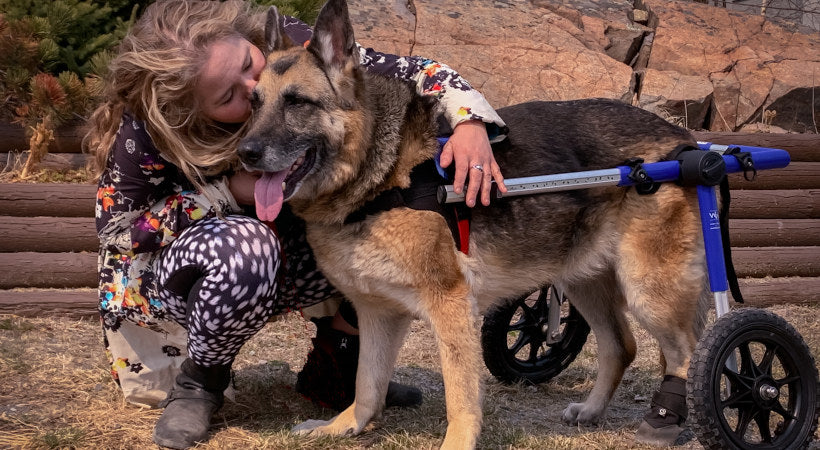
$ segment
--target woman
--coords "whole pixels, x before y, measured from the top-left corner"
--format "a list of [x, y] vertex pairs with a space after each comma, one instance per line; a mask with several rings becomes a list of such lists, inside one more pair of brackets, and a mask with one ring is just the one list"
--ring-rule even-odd
[[[99, 181], [96, 215], [100, 241], [100, 305], [105, 342], [112, 369], [128, 401], [145, 405], [166, 407], [154, 430], [154, 442], [165, 447], [186, 448], [207, 439], [211, 415], [220, 408], [230, 381], [231, 364], [242, 346], [276, 314], [314, 304], [338, 294], [316, 268], [300, 221], [283, 213], [272, 227], [255, 219], [253, 193], [258, 175], [239, 170], [235, 150], [251, 112], [249, 97], [264, 67], [264, 11], [244, 1], [161, 0], [149, 6], [121, 44], [117, 57], [111, 62], [105, 102], [93, 114], [85, 145], [95, 156]], [[473, 204], [480, 185], [483, 202], [488, 203], [490, 179], [503, 182], [489, 146], [485, 123], [503, 128], [503, 122], [481, 96], [448, 67], [420, 58], [400, 58], [362, 49], [362, 63], [370, 70], [416, 81], [421, 93], [438, 94], [454, 132], [440, 159], [445, 167], [455, 161], [457, 187], [463, 186], [468, 166], [481, 165], [488, 170], [470, 170], [469, 204]], [[287, 18], [286, 29], [293, 41], [303, 42], [310, 38], [310, 27]], [[331, 321], [343, 336], [356, 331], [339, 315]], [[317, 383], [314, 376], [301, 383]]]

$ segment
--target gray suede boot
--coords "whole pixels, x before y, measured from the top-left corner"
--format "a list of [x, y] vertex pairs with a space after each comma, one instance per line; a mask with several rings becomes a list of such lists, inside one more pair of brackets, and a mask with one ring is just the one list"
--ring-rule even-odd
[[223, 393], [230, 383], [230, 366], [202, 367], [187, 358], [181, 366], [181, 371], [166, 399], [158, 405], [165, 408], [154, 429], [153, 441], [160, 446], [176, 449], [186, 449], [208, 439], [211, 416], [222, 406], [224, 399]]

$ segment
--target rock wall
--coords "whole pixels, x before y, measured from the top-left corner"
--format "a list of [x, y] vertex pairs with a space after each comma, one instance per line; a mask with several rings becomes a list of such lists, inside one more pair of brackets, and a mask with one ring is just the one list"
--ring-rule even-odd
[[427, 56], [454, 67], [497, 107], [534, 99], [557, 100], [595, 97], [616, 98], [655, 112], [689, 128], [716, 131], [734, 131], [763, 126], [768, 131], [816, 132], [820, 126], [820, 32], [700, 3], [660, 0], [477, 0], [349, 0], [358, 42], [384, 52]]

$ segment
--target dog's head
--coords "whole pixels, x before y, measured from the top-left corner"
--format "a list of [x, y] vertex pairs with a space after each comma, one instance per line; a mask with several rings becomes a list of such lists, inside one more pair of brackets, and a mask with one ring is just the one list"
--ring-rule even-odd
[[239, 156], [246, 169], [263, 171], [274, 180], [269, 186], [284, 185], [283, 192], [277, 192], [279, 201], [298, 198], [310, 199], [336, 188], [352, 178], [363, 157], [359, 152], [345, 150], [364, 133], [365, 119], [358, 96], [361, 89], [362, 71], [345, 0], [330, 0], [323, 7], [317, 19], [313, 37], [306, 48], [294, 45], [284, 32], [282, 20], [274, 6], [269, 10], [266, 24], [267, 44], [267, 64], [252, 95], [253, 112], [249, 131], [238, 147]]

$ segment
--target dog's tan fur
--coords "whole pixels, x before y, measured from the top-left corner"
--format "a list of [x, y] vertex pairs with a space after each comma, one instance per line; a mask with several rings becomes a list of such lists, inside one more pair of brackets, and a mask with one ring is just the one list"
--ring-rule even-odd
[[[636, 345], [626, 319], [627, 310], [659, 341], [665, 373], [685, 378], [689, 359], [703, 324], [703, 300], [707, 300], [698, 214], [694, 191], [665, 183], [655, 195], [639, 195], [632, 189], [609, 187], [504, 200], [492, 207], [474, 209], [469, 257], [457, 251], [444, 219], [437, 213], [400, 207], [368, 216], [363, 221], [345, 224], [345, 218], [387, 188], [408, 186], [410, 169], [435, 155], [435, 105], [399, 82], [365, 74], [359, 67], [344, 0], [330, 0], [321, 13], [309, 49], [293, 47], [281, 31], [276, 13], [271, 14], [269, 68], [260, 79], [252, 127], [239, 152], [250, 168], [272, 171], [287, 169], [301, 154], [316, 154], [314, 165], [290, 200], [291, 208], [308, 223], [308, 239], [324, 274], [356, 305], [362, 343], [354, 404], [329, 421], [308, 421], [297, 431], [334, 434], [358, 433], [381, 411], [397, 354], [413, 318], [427, 320], [436, 336], [445, 384], [448, 426], [442, 448], [475, 448], [480, 431], [482, 392], [478, 313], [494, 301], [525, 293], [546, 283], [560, 284], [596, 334], [600, 368], [595, 385], [585, 402], [570, 404], [562, 415], [565, 422], [587, 424], [600, 420], [624, 372], [635, 356]], [[508, 148], [495, 153], [507, 177], [614, 167], [631, 156], [657, 162], [679, 144], [695, 144], [688, 133], [644, 112], [610, 101], [527, 104], [503, 110], [514, 118]], [[564, 127], [548, 137], [530, 129], [525, 122], [544, 116], [543, 128]]]

